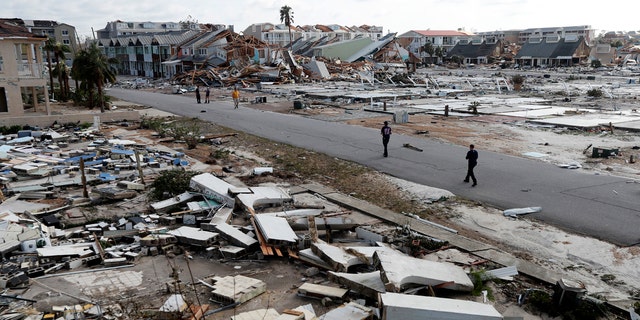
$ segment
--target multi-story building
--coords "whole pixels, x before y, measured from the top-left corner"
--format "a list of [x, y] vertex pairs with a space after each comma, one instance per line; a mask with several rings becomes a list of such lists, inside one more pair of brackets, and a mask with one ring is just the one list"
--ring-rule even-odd
[[104, 39], [113, 38], [121, 36], [131, 36], [139, 34], [162, 33], [171, 31], [200, 30], [200, 25], [196, 22], [153, 22], [149, 21], [143, 22], [138, 22], [115, 20], [117, 21], [108, 22], [104, 29], [97, 30], [96, 33], [97, 39]]
[[517, 29], [511, 30], [501, 30], [493, 31], [477, 32], [475, 35], [479, 37], [488, 42], [493, 42], [502, 41], [502, 42], [515, 44], [519, 43], [519, 39], [521, 30]]
[[193, 30], [185, 30], [183, 31], [172, 31], [157, 33], [151, 33], [131, 35], [123, 35], [111, 38], [98, 39], [98, 46], [102, 48], [106, 56], [110, 58], [114, 58], [119, 61], [116, 67], [117, 74], [122, 75], [128, 75], [144, 77], [163, 78], [172, 76], [166, 73], [164, 65], [171, 57], [177, 54], [177, 48], [180, 43], [190, 40], [197, 36], [200, 32]]
[[525, 29], [520, 31], [518, 40], [518, 44], [524, 44], [528, 42], [530, 38], [545, 38], [551, 36], [557, 36], [562, 39], [569, 38], [575, 39], [576, 38], [582, 37], [588, 45], [594, 44], [595, 38], [595, 30], [589, 25], [582, 25], [580, 26], [554, 27], [536, 28]]
[[46, 36], [34, 34], [14, 19], [0, 19], [0, 118], [6, 118], [24, 116], [27, 112], [38, 113], [46, 112], [50, 116], [50, 109], [48, 95], [47, 79], [43, 74], [43, 55], [40, 49], [47, 40]]
[[67, 24], [49, 20], [24, 20], [24, 26], [31, 32], [36, 35], [43, 35], [55, 39], [55, 41], [60, 43], [69, 47], [70, 51], [71, 52], [65, 53], [65, 65], [71, 66], [76, 53], [79, 49], [78, 44], [78, 39], [75, 27]]
[[434, 47], [441, 48], [443, 54], [445, 54], [454, 47], [459, 41], [470, 41], [473, 36], [473, 34], [463, 31], [443, 30], [412, 30], [398, 36], [397, 39], [408, 51], [423, 60], [430, 55], [423, 51], [422, 48], [425, 44], [429, 43]]
[[552, 27], [521, 29], [489, 31], [475, 33], [488, 41], [495, 41], [499, 40], [520, 45], [527, 43], [532, 38], [545, 38], [550, 36], [562, 38], [570, 37], [571, 38], [583, 37], [588, 44], [590, 45], [594, 44], [595, 38], [595, 30], [589, 25], [583, 25], [579, 26]]

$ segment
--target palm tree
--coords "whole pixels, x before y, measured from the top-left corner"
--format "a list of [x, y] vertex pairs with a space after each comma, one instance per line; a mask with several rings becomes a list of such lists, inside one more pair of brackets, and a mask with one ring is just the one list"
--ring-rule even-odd
[[[116, 75], [115, 70], [112, 65], [118, 62], [116, 58], [109, 58], [101, 52], [96, 43], [92, 43], [89, 48], [80, 50], [77, 55], [74, 61], [72, 71], [74, 79], [77, 79], [81, 81], [80, 89], [84, 90], [88, 95], [87, 107], [91, 108], [95, 107], [96, 100], [100, 107], [101, 112], [105, 112], [104, 108], [106, 101], [103, 95], [103, 87], [108, 82], [115, 83], [116, 79]], [[94, 90], [97, 90], [97, 99], [94, 99]]]
[[51, 52], [55, 50], [54, 49], [56, 43], [54, 38], [48, 37], [46, 42], [44, 48], [46, 51], [48, 66], [48, 70], [50, 81], [50, 91], [53, 95], [54, 91], [53, 78], [52, 67], [52, 63]]
[[289, 32], [290, 42], [290, 47], [292, 50], [292, 44], [291, 25], [294, 21], [294, 20], [292, 8], [287, 5], [286, 5], [280, 8], [280, 21], [284, 23], [287, 27]]
[[[49, 37], [46, 42], [44, 48], [47, 52], [47, 56], [50, 80], [50, 89], [53, 94], [54, 90], [53, 81], [53, 77], [52, 60], [51, 53], [53, 53], [53, 57], [56, 61], [56, 66], [60, 71], [65, 68], [59, 64], [63, 64], [66, 57], [65, 54], [71, 52], [70, 46], [60, 43], [61, 42], [56, 42], [54, 38]], [[70, 91], [68, 87], [64, 87], [64, 83], [68, 83], [68, 81], [64, 79], [67, 73], [57, 73], [63, 77], [58, 77], [58, 80], [60, 88], [60, 100], [66, 100], [69, 92]]]
[[63, 62], [59, 61], [56, 65], [53, 70], [50, 71], [51, 75], [55, 74], [60, 87], [60, 92], [59, 99], [62, 101], [68, 101], [70, 91], [68, 77], [69, 79], [69, 69], [67, 65]]

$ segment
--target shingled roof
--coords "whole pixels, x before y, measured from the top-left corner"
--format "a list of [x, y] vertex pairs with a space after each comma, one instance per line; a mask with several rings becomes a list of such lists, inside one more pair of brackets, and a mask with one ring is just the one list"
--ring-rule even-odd
[[[496, 54], [496, 49], [501, 47], [502, 43], [500, 41], [492, 43], [487, 44], [484, 40], [481, 44], [468, 42], [464, 44], [459, 43], [454, 47], [447, 53], [447, 57], [457, 56], [461, 56], [467, 58], [487, 57], [492, 56]], [[498, 50], [497, 54], [501, 54]]]
[[17, 19], [0, 19], [0, 37], [7, 38], [25, 38], [42, 39], [46, 39], [46, 36], [36, 35], [30, 32], [27, 28], [22, 25], [18, 24]]
[[549, 58], [554, 59], [560, 57], [572, 57], [584, 42], [584, 37], [580, 37], [574, 41], [569, 41], [564, 38], [562, 38], [555, 40], [551, 40], [547, 38], [543, 39], [539, 42], [526, 42], [519, 51], [515, 58], [520, 60], [522, 57], [541, 58]]

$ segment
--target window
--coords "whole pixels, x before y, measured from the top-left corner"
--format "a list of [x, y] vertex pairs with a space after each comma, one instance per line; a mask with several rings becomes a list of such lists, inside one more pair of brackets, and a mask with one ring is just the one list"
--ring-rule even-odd
[[63, 39], [62, 43], [66, 45], [70, 45], [70, 40], [66, 39]]
[[67, 30], [63, 30], [61, 31], [62, 35], [67, 36], [69, 35], [69, 31]]
[[207, 49], [205, 48], [202, 48], [198, 49], [198, 54], [202, 55], [206, 55], [207, 53]]

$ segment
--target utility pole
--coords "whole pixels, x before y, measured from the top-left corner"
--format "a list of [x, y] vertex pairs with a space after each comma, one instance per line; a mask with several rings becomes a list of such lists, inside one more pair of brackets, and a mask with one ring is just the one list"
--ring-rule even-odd
[[80, 164], [81, 178], [83, 189], [83, 197], [88, 198], [88, 195], [87, 186], [85, 173], [84, 158], [80, 157]]

